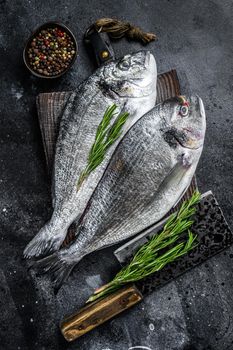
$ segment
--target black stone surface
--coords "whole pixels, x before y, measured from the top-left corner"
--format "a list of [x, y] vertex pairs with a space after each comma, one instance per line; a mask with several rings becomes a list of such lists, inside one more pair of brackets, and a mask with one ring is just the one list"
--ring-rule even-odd
[[[21, 258], [23, 248], [49, 217], [51, 213], [50, 192], [35, 105], [35, 97], [39, 92], [71, 90], [95, 69], [82, 44], [82, 36], [86, 27], [99, 17], [113, 16], [126, 19], [158, 34], [160, 40], [151, 44], [150, 48], [156, 58], [159, 72], [177, 68], [183, 92], [195, 91], [204, 99], [207, 115], [207, 131], [205, 147], [197, 172], [199, 186], [202, 191], [212, 189], [218, 200], [229, 223], [233, 228], [232, 205], [233, 192], [232, 177], [233, 166], [232, 71], [232, 59], [233, 5], [231, 0], [148, 1], [72, 0], [68, 1], [0, 0], [0, 202], [0, 271], [0, 350], [54, 350], [72, 349], [95, 350], [127, 350], [132, 347], [143, 346], [153, 350], [233, 350], [233, 247], [146, 298], [144, 302], [127, 313], [102, 326], [71, 344], [65, 342], [59, 332], [58, 325], [61, 318], [80, 307], [95, 287], [108, 280], [118, 268], [110, 249], [93, 254], [81, 262], [75, 269], [68, 281], [55, 297], [48, 281], [44, 278], [38, 278], [27, 273], [25, 262]], [[37, 80], [25, 70], [22, 60], [23, 45], [33, 29], [47, 20], [60, 20], [73, 30], [78, 40], [79, 56], [72, 70], [59, 80], [50, 82]], [[141, 47], [139, 43], [128, 43], [125, 39], [113, 44], [117, 56], [137, 50]]]

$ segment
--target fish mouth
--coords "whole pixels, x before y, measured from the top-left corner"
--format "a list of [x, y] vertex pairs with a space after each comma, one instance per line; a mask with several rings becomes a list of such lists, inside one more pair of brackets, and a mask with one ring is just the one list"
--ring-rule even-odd
[[205, 120], [206, 118], [204, 105], [202, 99], [196, 94], [195, 96], [198, 101], [200, 113], [202, 118]]
[[151, 61], [151, 57], [153, 57], [153, 56], [149, 50], [141, 50], [137, 52], [136, 51], [133, 55], [132, 53], [132, 62], [133, 60], [134, 64], [138, 64], [138, 65], [147, 69], [149, 66], [150, 68]]
[[156, 62], [154, 57], [153, 54], [152, 55], [150, 51], [143, 51], [145, 55], [144, 64], [143, 63], [144, 69], [144, 77], [132, 80], [131, 83], [134, 87], [139, 88], [143, 88], [144, 91], [149, 91], [143, 96], [147, 96], [151, 94], [156, 88], [157, 68]]
[[134, 54], [132, 54], [132, 59], [134, 63], [139, 65], [141, 67], [147, 70], [147, 69], [151, 68], [156, 65], [154, 56], [153, 55], [149, 50], [142, 50], [140, 51], [139, 51]]
[[200, 115], [199, 118], [202, 119], [202, 127], [205, 128], [206, 124], [206, 117], [204, 105], [202, 99], [196, 94], [190, 97], [190, 104], [194, 106], [195, 106], [197, 113], [198, 111]]
[[144, 64], [145, 68], [149, 68], [150, 66], [151, 57], [153, 57], [154, 58], [152, 54], [151, 55], [150, 51], [146, 51], [145, 54], [145, 60]]
[[157, 67], [156, 63], [155, 58], [150, 52], [151, 51], [147, 51], [145, 59], [145, 65], [144, 63], [145, 69], [150, 70], [152, 75], [156, 74], [157, 76]]

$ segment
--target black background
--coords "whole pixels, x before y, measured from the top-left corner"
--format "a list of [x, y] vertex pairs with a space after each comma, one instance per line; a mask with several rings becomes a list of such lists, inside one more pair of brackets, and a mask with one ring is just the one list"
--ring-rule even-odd
[[[80, 307], [95, 287], [107, 281], [118, 268], [110, 248], [92, 255], [82, 261], [75, 269], [68, 281], [55, 298], [49, 282], [43, 278], [36, 278], [27, 273], [25, 262], [21, 259], [23, 248], [50, 216], [51, 210], [49, 182], [46, 173], [45, 160], [35, 106], [35, 97], [39, 92], [72, 90], [93, 71], [94, 67], [87, 54], [82, 42], [82, 36], [86, 28], [98, 18], [112, 16], [128, 20], [158, 34], [159, 40], [149, 46], [156, 59], [159, 73], [177, 68], [183, 93], [196, 92], [203, 98], [207, 115], [207, 130], [205, 146], [197, 173], [198, 183], [202, 192], [211, 189], [216, 196], [231, 227], [233, 223], [232, 208], [233, 187], [232, 182], [233, 162], [232, 107], [232, 32], [233, 4], [231, 0], [148, 1], [72, 0], [68, 1], [0, 0], [0, 194], [0, 350], [41, 349], [126, 350], [134, 346], [146, 346], [153, 350], [190, 350], [209, 349], [220, 350], [233, 349], [233, 324], [232, 320], [233, 302], [233, 249], [228, 250], [150, 296], [137, 307], [71, 344], [65, 342], [59, 332], [58, 325], [61, 318]], [[77, 38], [79, 47], [78, 58], [72, 70], [60, 79], [52, 82], [41, 81], [31, 76], [23, 66], [22, 53], [25, 42], [32, 30], [49, 20], [59, 20], [69, 26]], [[123, 40], [113, 44], [117, 56], [140, 49], [140, 44]]]

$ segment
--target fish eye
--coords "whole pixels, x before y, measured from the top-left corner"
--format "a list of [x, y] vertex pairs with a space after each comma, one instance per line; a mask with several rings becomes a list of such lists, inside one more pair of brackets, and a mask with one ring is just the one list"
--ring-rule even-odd
[[118, 67], [122, 70], [128, 70], [130, 67], [130, 62], [127, 60], [123, 60], [119, 62]]
[[183, 117], [186, 117], [188, 115], [189, 111], [189, 110], [188, 106], [184, 105], [183, 104], [180, 108], [179, 114]]

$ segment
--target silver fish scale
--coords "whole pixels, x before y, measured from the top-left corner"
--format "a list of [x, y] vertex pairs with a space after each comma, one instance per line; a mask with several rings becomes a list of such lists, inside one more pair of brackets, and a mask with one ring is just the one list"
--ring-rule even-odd
[[[156, 99], [156, 85], [157, 73], [155, 60], [150, 52], [146, 51], [127, 56], [134, 58], [138, 57], [141, 63], [140, 67], [130, 66], [129, 71], [121, 70], [118, 66], [118, 61], [109, 63], [99, 69], [79, 87], [77, 93], [72, 94], [64, 109], [60, 124], [60, 129], [57, 141], [55, 156], [53, 176], [53, 200], [54, 210], [51, 220], [43, 227], [26, 248], [24, 252], [26, 257], [35, 256], [58, 249], [64, 240], [68, 228], [74, 220], [77, 223], [102, 175], [118, 143], [130, 127], [146, 112], [154, 106]], [[79, 177], [87, 164], [88, 155], [95, 140], [96, 132], [106, 110], [106, 109], [114, 103], [118, 106], [118, 112], [129, 111], [129, 116], [122, 130], [121, 136], [108, 151], [104, 160], [88, 177], [77, 191], [77, 185]], [[143, 92], [141, 97], [137, 96], [139, 90]], [[112, 119], [112, 124], [116, 118], [116, 114]]]
[[[186, 149], [177, 143], [176, 147], [167, 142], [163, 130], [169, 128], [169, 124], [165, 127], [164, 109], [172, 117], [174, 113], [166, 104], [162, 110], [159, 105], [144, 116], [131, 128], [117, 148], [105, 173], [97, 187], [89, 203], [82, 222], [79, 228], [78, 236], [75, 243], [68, 248], [61, 251], [61, 256], [69, 261], [78, 261], [86, 254], [125, 239], [148, 227], [162, 218], [179, 199], [190, 183], [196, 168], [202, 149]], [[192, 156], [193, 163], [188, 167], [183, 166], [183, 158]]]
[[[79, 105], [78, 111], [71, 113], [73, 120], [68, 119], [65, 128], [68, 135], [63, 139], [58, 138], [58, 158], [56, 152], [55, 163], [55, 176], [54, 181], [57, 188], [55, 205], [54, 209], [57, 215], [60, 219], [62, 215], [66, 217], [69, 222], [70, 218], [75, 211], [74, 218], [75, 220], [78, 210], [71, 204], [76, 200], [79, 206], [83, 207], [82, 203], [86, 203], [86, 198], [91, 194], [102, 174], [112, 154], [114, 147], [109, 151], [104, 160], [98, 168], [83, 184], [80, 190], [77, 192], [76, 186], [79, 176], [87, 163], [87, 158], [92, 145], [93, 145], [97, 128], [107, 107], [115, 102], [122, 110], [125, 104], [124, 99], [118, 99], [114, 101], [100, 91], [93, 88], [93, 84], [91, 82], [91, 91], [94, 94], [89, 93], [91, 103], [89, 106], [84, 94], [78, 99]], [[70, 210], [68, 213], [67, 197], [70, 198]], [[81, 110], [84, 103], [86, 108]], [[77, 127], [81, 124], [81, 128]], [[63, 185], [66, 181], [66, 186]]]
[[[54, 179], [57, 190], [55, 194], [56, 198], [55, 203], [55, 210], [57, 215], [61, 216], [65, 206], [67, 209], [66, 197], [70, 198], [70, 202], [78, 199], [79, 206], [83, 208], [82, 201], [86, 203], [86, 199], [91, 193], [102, 174], [103, 169], [105, 169], [113, 151], [113, 146], [106, 156], [105, 159], [95, 172], [83, 185], [79, 193], [77, 193], [75, 183], [77, 183], [79, 175], [87, 163], [88, 154], [94, 141], [97, 128], [107, 107], [116, 103], [120, 110], [123, 109], [127, 101], [125, 98], [120, 98], [116, 95], [113, 99], [112, 93], [110, 96], [103, 90], [99, 89], [100, 73], [101, 69], [94, 73], [83, 86], [83, 91], [81, 90], [76, 98], [75, 104], [72, 100], [67, 106], [62, 118], [61, 127], [62, 132], [58, 139], [55, 161], [55, 175]], [[67, 185], [64, 187], [64, 181], [67, 181]], [[71, 208], [71, 212], [75, 209]], [[67, 132], [64, 134], [64, 129]], [[67, 212], [64, 214], [67, 216]]]
[[[64, 206], [67, 206], [66, 200], [67, 196], [72, 202], [77, 196], [77, 190], [76, 185], [79, 177], [87, 162], [88, 151], [91, 147], [95, 138], [95, 132], [91, 132], [91, 129], [96, 131], [100, 120], [96, 116], [96, 110], [100, 111], [100, 115], [102, 115], [111, 101], [100, 93], [102, 92], [100, 91], [92, 89], [85, 100], [83, 96], [81, 98], [77, 98], [77, 104], [79, 101], [79, 106], [75, 112], [67, 112], [71, 115], [68, 120], [64, 120], [60, 128], [66, 130], [67, 133], [59, 135], [55, 159], [55, 170], [54, 179], [56, 191], [55, 192], [55, 208], [56, 214], [60, 216]], [[86, 108], [83, 108], [83, 102], [87, 104], [90, 100], [92, 102], [91, 107], [87, 105]], [[67, 186], [63, 186], [65, 182]]]

